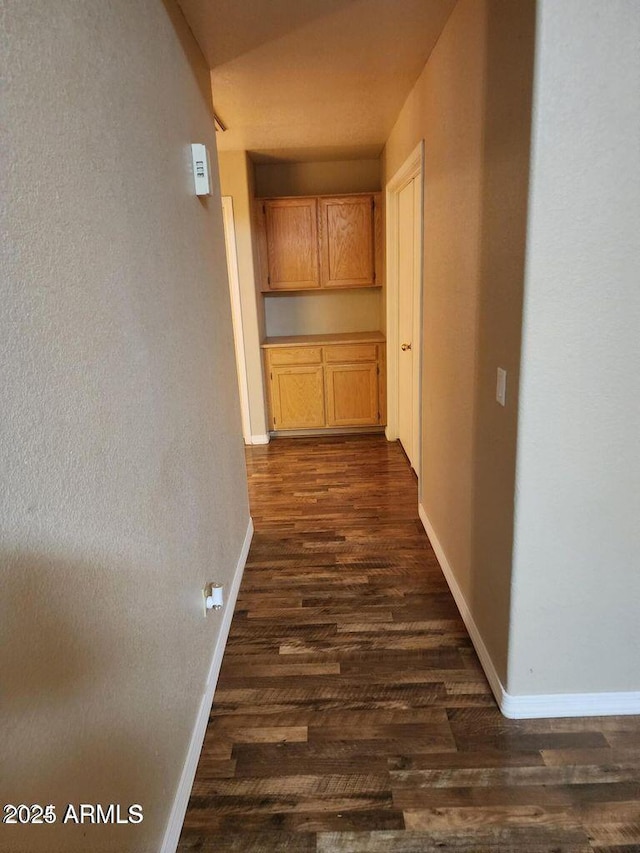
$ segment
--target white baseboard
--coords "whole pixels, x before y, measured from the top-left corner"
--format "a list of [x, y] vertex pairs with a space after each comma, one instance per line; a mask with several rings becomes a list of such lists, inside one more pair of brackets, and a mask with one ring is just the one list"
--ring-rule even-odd
[[492, 691], [501, 710], [505, 691], [476, 623], [456, 579], [450, 564], [435, 532], [429, 520], [423, 505], [419, 504], [419, 516], [429, 539], [473, 644]]
[[501, 708], [502, 713], [508, 718], [517, 719], [627, 715], [640, 715], [640, 692], [590, 693], [535, 695], [513, 695], [505, 692]]
[[252, 435], [250, 438], [250, 445], [264, 445], [269, 444], [270, 440], [270, 434], [263, 434], [261, 435]]
[[492, 691], [503, 715], [508, 718], [519, 719], [621, 715], [640, 715], [640, 692], [588, 693], [534, 695], [513, 695], [506, 691], [498, 675], [492, 660], [440, 542], [422, 504], [419, 504], [419, 515], [473, 644]]
[[250, 518], [241, 551], [229, 590], [220, 628], [214, 651], [204, 692], [194, 726], [187, 754], [161, 847], [161, 853], [175, 853], [181, 832], [209, 718], [210, 711], [226, 645], [237, 598], [254, 530], [252, 518]]

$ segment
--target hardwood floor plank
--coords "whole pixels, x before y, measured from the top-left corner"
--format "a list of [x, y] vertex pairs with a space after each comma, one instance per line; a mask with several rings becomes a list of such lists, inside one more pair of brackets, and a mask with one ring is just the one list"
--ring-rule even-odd
[[640, 853], [640, 845], [633, 843], [632, 844], [610, 845], [603, 846], [593, 841], [591, 843], [591, 849], [600, 853]]
[[345, 732], [358, 730], [366, 726], [373, 727], [407, 725], [419, 725], [429, 727], [435, 732], [449, 735], [450, 732], [446, 718], [446, 709], [435, 707], [400, 709], [369, 709], [349, 710], [342, 707], [328, 709], [308, 703], [301, 707], [280, 711], [269, 705], [240, 705], [231, 710], [213, 705], [210, 718], [220, 732], [228, 736], [228, 730], [240, 727], [276, 726], [281, 727], [293, 727], [308, 726], [317, 729], [328, 727], [337, 729], [343, 728]]
[[[325, 708], [325, 702], [337, 700], [340, 707], [347, 711], [354, 705], [361, 706], [363, 710], [382, 708], [414, 710], [423, 707], [430, 709], [437, 694], [445, 696], [444, 684], [434, 683], [417, 685], [411, 684], [396, 684], [352, 685], [345, 681], [338, 684], [315, 683], [312, 686], [303, 681], [295, 686], [288, 684], [283, 687], [263, 687], [236, 689], [227, 687], [219, 689], [216, 693], [216, 708], [221, 709], [228, 705], [235, 707], [265, 703], [272, 705], [301, 705], [306, 706], [312, 697], [317, 703], [317, 707]], [[443, 717], [442, 722], [448, 725]]]
[[334, 637], [320, 638], [316, 640], [312, 638], [299, 639], [294, 637], [288, 642], [282, 643], [279, 647], [280, 655], [320, 654], [337, 649], [347, 651], [368, 651], [374, 653], [381, 650], [406, 650], [456, 648], [470, 643], [469, 637], [443, 635], [433, 636], [410, 635], [398, 637], [369, 637], [352, 640], [338, 635]]
[[441, 751], [447, 748], [455, 749], [455, 745], [448, 729], [442, 724], [399, 723], [395, 724], [364, 725], [351, 728], [340, 726], [310, 726], [309, 731], [309, 738], [310, 742], [327, 741], [341, 741], [345, 738], [351, 740], [390, 740], [407, 745], [413, 740], [418, 740], [422, 751], [428, 750]]
[[392, 771], [391, 777], [394, 790], [421, 789], [479, 786], [483, 787], [504, 786], [538, 785], [551, 786], [576, 785], [595, 783], [608, 784], [614, 782], [634, 782], [637, 778], [636, 768], [624, 768], [607, 765], [588, 765], [586, 766], [514, 766], [510, 767], [442, 769], [430, 770]]
[[586, 828], [592, 845], [595, 849], [602, 848], [609, 848], [623, 845], [628, 847], [634, 845], [640, 850], [640, 820], [636, 820], [626, 823], [616, 822], [612, 822], [605, 824], [598, 822], [592, 823], [586, 822]]
[[233, 778], [236, 774], [236, 760], [218, 760], [207, 756], [204, 762], [201, 770], [200, 777], [204, 779], [219, 778]]
[[379, 751], [376, 744], [368, 748], [360, 749], [360, 743], [328, 743], [316, 744], [283, 744], [254, 746], [250, 745], [238, 745], [234, 748], [235, 770], [235, 778], [258, 778], [273, 775], [275, 767], [281, 775], [288, 776], [300, 773], [315, 775], [325, 774], [336, 775], [371, 772], [385, 774], [388, 768], [384, 743]]
[[545, 764], [550, 766], [559, 765], [595, 764], [606, 766], [612, 765], [636, 768], [640, 767], [640, 749], [613, 749], [609, 746], [604, 748], [582, 749], [558, 749], [542, 750], [541, 756]]
[[225, 795], [215, 792], [209, 795], [205, 795], [192, 796], [189, 805], [189, 809], [215, 812], [221, 815], [235, 815], [240, 819], [247, 814], [277, 814], [295, 813], [299, 814], [320, 812], [331, 813], [343, 813], [350, 810], [359, 811], [367, 810], [376, 813], [385, 807], [394, 808], [390, 795], [385, 792], [368, 794], [363, 792], [355, 793], [349, 796], [335, 797], [311, 796], [300, 798], [294, 795], [286, 796], [268, 795], [252, 796], [241, 796]]
[[278, 743], [303, 742], [308, 739], [308, 730], [306, 726], [251, 726], [235, 725], [233, 721], [226, 721], [223, 736], [237, 744], [252, 743]]
[[593, 731], [577, 732], [557, 732], [551, 731], [539, 733], [528, 733], [515, 730], [477, 732], [469, 733], [452, 724], [452, 730], [458, 749], [462, 751], [474, 751], [485, 748], [501, 749], [506, 751], [517, 750], [525, 751], [594, 748], [602, 747], [607, 745], [607, 740], [602, 732]]
[[390, 771], [401, 770], [430, 770], [454, 768], [484, 768], [522, 766], [531, 767], [543, 765], [542, 755], [537, 751], [519, 752], [509, 752], [498, 750], [486, 750], [471, 753], [458, 751], [454, 752], [419, 754], [412, 751], [410, 755], [396, 756], [388, 759], [388, 767]]
[[216, 796], [255, 799], [263, 797], [294, 797], [297, 801], [312, 798], [334, 799], [344, 797], [367, 795], [390, 794], [388, 774], [384, 773], [328, 774], [284, 775], [256, 778], [245, 778], [198, 780], [191, 795], [195, 798]]
[[[275, 680], [287, 680], [295, 678], [335, 675], [340, 675], [340, 666], [339, 662], [321, 663], [286, 663], [272, 663], [260, 665], [243, 664], [240, 669], [241, 674], [240, 678], [248, 683], [255, 683], [266, 678], [268, 684], [273, 684]], [[225, 683], [234, 681], [233, 669], [226, 667], [221, 672], [218, 683], [221, 685]], [[226, 674], [230, 670], [231, 674]]]
[[259, 608], [248, 610], [247, 617], [252, 623], [262, 620], [268, 623], [277, 622], [287, 625], [333, 624], [340, 625], [350, 625], [354, 617], [360, 619], [368, 624], [392, 622], [393, 616], [390, 610], [373, 607], [365, 608], [354, 612], [349, 605], [342, 605], [342, 609], [334, 605], [331, 609], [327, 607], [274, 608], [269, 609]]
[[476, 806], [528, 805], [563, 806], [572, 810], [578, 802], [596, 802], [621, 801], [640, 797], [640, 786], [634, 782], [615, 782], [606, 784], [561, 785], [548, 787], [541, 785], [507, 787], [425, 788], [398, 789], [393, 787], [393, 801], [395, 806], [403, 811], [430, 808]]
[[377, 809], [373, 808], [362, 810], [353, 809], [316, 811], [260, 812], [219, 813], [211, 809], [191, 810], [188, 816], [190, 822], [188, 831], [196, 834], [199, 830], [203, 837], [226, 832], [234, 833], [271, 831], [276, 835], [287, 833], [314, 833], [313, 837], [315, 846], [315, 833], [321, 832], [366, 830], [373, 823], [381, 829], [404, 829], [403, 812], [393, 809], [391, 802], [382, 802]]
[[542, 807], [538, 805], [522, 806], [486, 806], [416, 810], [408, 810], [404, 812], [405, 825], [408, 830], [442, 831], [451, 828], [472, 830], [493, 825], [498, 826], [584, 828], [590, 841], [609, 844], [638, 842], [637, 834], [640, 830], [639, 814], [640, 807], [638, 803], [599, 803], [578, 807], [569, 812], [562, 808]]
[[285, 851], [289, 853], [316, 853], [316, 837], [314, 833], [271, 831], [256, 832], [238, 831], [223, 831], [203, 840], [201, 832], [183, 832], [178, 850], [182, 853], [281, 853]]
[[563, 809], [546, 808], [536, 805], [507, 806], [485, 806], [454, 808], [443, 808], [420, 810], [404, 810], [405, 829], [415, 831], [432, 831], [443, 832], [449, 830], [464, 830], [468, 832], [493, 826], [502, 827], [543, 827], [547, 828], [576, 829], [580, 827], [580, 820]]

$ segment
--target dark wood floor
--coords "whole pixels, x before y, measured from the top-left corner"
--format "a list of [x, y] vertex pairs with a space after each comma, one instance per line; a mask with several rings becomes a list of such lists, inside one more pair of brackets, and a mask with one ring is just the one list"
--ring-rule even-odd
[[256, 853], [366, 853], [450, 851], [541, 853], [640, 852], [640, 717], [508, 721], [499, 712], [417, 515], [416, 483], [400, 447], [377, 435], [316, 440], [282, 439], [247, 451], [252, 512], [256, 531], [247, 564], [179, 850]]

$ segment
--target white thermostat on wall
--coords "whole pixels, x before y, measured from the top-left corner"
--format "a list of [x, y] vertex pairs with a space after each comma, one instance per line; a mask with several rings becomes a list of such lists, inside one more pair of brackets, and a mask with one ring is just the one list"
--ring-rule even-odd
[[210, 168], [208, 152], [204, 144], [195, 143], [191, 145], [192, 155], [193, 171], [195, 183], [195, 194], [198, 196], [205, 196], [210, 195], [211, 191], [210, 184]]

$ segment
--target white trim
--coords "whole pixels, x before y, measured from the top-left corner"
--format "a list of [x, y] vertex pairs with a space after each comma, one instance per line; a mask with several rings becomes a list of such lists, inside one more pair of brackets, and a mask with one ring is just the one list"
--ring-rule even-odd
[[233, 201], [231, 196], [222, 196], [223, 221], [230, 297], [239, 394], [243, 436], [245, 444], [256, 443], [252, 441], [250, 422], [249, 397], [241, 300], [233, 208]]
[[505, 692], [501, 710], [506, 717], [516, 719], [605, 716], [616, 715], [640, 715], [640, 692], [590, 693], [535, 695], [513, 695]]
[[419, 515], [473, 644], [492, 691], [503, 715], [512, 719], [520, 719], [622, 715], [640, 715], [640, 692], [587, 693], [534, 695], [512, 695], [505, 690], [462, 592], [457, 582], [451, 566], [421, 502], [418, 507]]
[[421, 436], [422, 423], [421, 412], [422, 339], [423, 300], [422, 295], [424, 224], [424, 140], [421, 141], [386, 185], [386, 237], [387, 259], [386, 281], [387, 343], [387, 422], [385, 433], [388, 440], [396, 440], [398, 436], [399, 407], [398, 386], [399, 361], [398, 357], [399, 285], [397, 231], [399, 194], [414, 178], [419, 177], [419, 197], [417, 201], [416, 232], [416, 245], [418, 249], [418, 261], [414, 286], [413, 336], [414, 374], [414, 423], [411, 453], [420, 488], [422, 443]]
[[192, 732], [190, 743], [160, 850], [164, 853], [175, 853], [184, 821], [189, 799], [195, 776], [210, 714], [211, 707], [240, 586], [254, 530], [252, 519], [250, 517], [245, 537], [228, 594], [227, 603], [223, 611], [222, 620], [213, 655], [204, 692]]
[[251, 435], [249, 444], [254, 445], [264, 445], [269, 444], [270, 440], [270, 434], [264, 434], [262, 435]]

